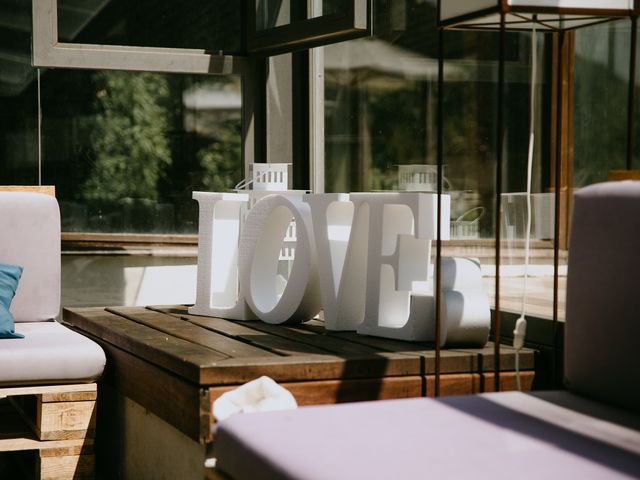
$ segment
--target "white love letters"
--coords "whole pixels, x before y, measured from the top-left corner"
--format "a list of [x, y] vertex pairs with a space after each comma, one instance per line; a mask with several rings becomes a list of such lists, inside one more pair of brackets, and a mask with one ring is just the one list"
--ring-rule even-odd
[[[274, 324], [307, 321], [323, 309], [326, 330], [355, 330], [359, 333], [406, 340], [434, 341], [435, 303], [429, 276], [432, 240], [436, 239], [437, 195], [426, 193], [279, 194], [263, 196], [252, 207], [248, 194], [194, 192], [193, 197], [199, 204], [199, 236], [197, 292], [195, 305], [188, 310], [192, 314], [222, 317], [235, 320], [260, 320]], [[443, 292], [443, 317], [445, 325], [440, 343], [484, 345], [488, 336], [490, 316], [488, 301], [479, 284], [479, 265], [472, 262], [447, 262], [443, 260], [443, 278], [448, 279]], [[295, 226], [295, 250], [286, 281], [279, 273], [283, 239]], [[450, 197], [442, 194], [442, 239], [448, 239], [449, 227]], [[467, 287], [457, 272], [462, 267], [472, 274]]]

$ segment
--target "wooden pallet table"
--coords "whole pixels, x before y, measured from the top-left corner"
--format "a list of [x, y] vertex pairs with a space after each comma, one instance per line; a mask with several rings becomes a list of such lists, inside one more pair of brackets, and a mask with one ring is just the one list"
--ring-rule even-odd
[[[435, 351], [430, 345], [363, 336], [350, 332], [326, 332], [319, 320], [293, 326], [272, 325], [257, 321], [243, 322], [189, 315], [186, 307], [115, 307], [111, 308], [74, 308], [65, 310], [64, 319], [67, 324], [98, 342], [107, 353], [107, 366], [103, 381], [202, 445], [212, 440], [211, 428], [214, 422], [211, 412], [212, 402], [223, 393], [262, 375], [268, 375], [291, 391], [300, 405], [324, 404], [353, 401], [428, 396], [434, 395]], [[481, 349], [445, 349], [441, 356], [441, 394], [446, 395], [474, 393], [493, 390], [494, 381], [494, 349], [490, 344]], [[500, 384], [502, 390], [515, 389], [514, 350], [504, 346], [500, 359]], [[521, 353], [522, 381], [525, 389], [529, 389], [533, 380], [534, 352], [525, 348]]]
[[[29, 478], [34, 477], [38, 479], [85, 479], [94, 478], [94, 456], [93, 447], [95, 430], [97, 386], [93, 384], [18, 387], [0, 388], [0, 452], [13, 452], [36, 451], [35, 463], [27, 465]], [[5, 472], [10, 476], [15, 472]]]

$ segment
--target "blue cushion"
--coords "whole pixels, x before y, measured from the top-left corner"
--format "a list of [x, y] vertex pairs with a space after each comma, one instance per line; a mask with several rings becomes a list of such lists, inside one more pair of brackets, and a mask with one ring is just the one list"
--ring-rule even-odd
[[22, 272], [22, 267], [13, 265], [0, 263], [0, 338], [24, 338], [24, 335], [15, 332], [14, 327], [14, 320], [13, 316], [9, 310], [12, 301], [15, 295]]

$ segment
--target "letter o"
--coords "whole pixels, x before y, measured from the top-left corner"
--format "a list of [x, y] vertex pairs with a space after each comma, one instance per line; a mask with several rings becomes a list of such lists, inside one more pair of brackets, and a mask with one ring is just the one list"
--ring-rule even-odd
[[[244, 227], [245, 231], [240, 242], [240, 256], [246, 251], [249, 256], [242, 264], [241, 279], [247, 291], [246, 301], [258, 318], [270, 324], [297, 323], [308, 320], [319, 312], [321, 307], [319, 284], [317, 270], [315, 240], [308, 234], [312, 231], [310, 207], [298, 197], [285, 197], [281, 195], [269, 195], [258, 202], [249, 212]], [[276, 276], [282, 240], [293, 216], [296, 223], [296, 242], [295, 255], [290, 275], [282, 295], [278, 298], [276, 287]]]

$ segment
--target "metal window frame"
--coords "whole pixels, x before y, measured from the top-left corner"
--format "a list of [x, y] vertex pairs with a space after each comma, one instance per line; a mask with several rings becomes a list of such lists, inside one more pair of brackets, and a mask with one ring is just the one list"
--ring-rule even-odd
[[[246, 4], [247, 40], [247, 54], [252, 55], [273, 56], [330, 44], [346, 40], [370, 35], [372, 31], [372, 9], [370, 0], [350, 0], [344, 11], [340, 13], [323, 15], [281, 26], [260, 30], [256, 29], [256, 21], [255, 0], [245, 0]], [[315, 13], [319, 11], [314, 7]]]
[[93, 69], [104, 69], [193, 74], [241, 75], [245, 73], [246, 65], [246, 57], [212, 54], [203, 49], [188, 49], [122, 46], [60, 42], [58, 36], [57, 0], [32, 0], [33, 29], [32, 48], [32, 63], [34, 67]]

